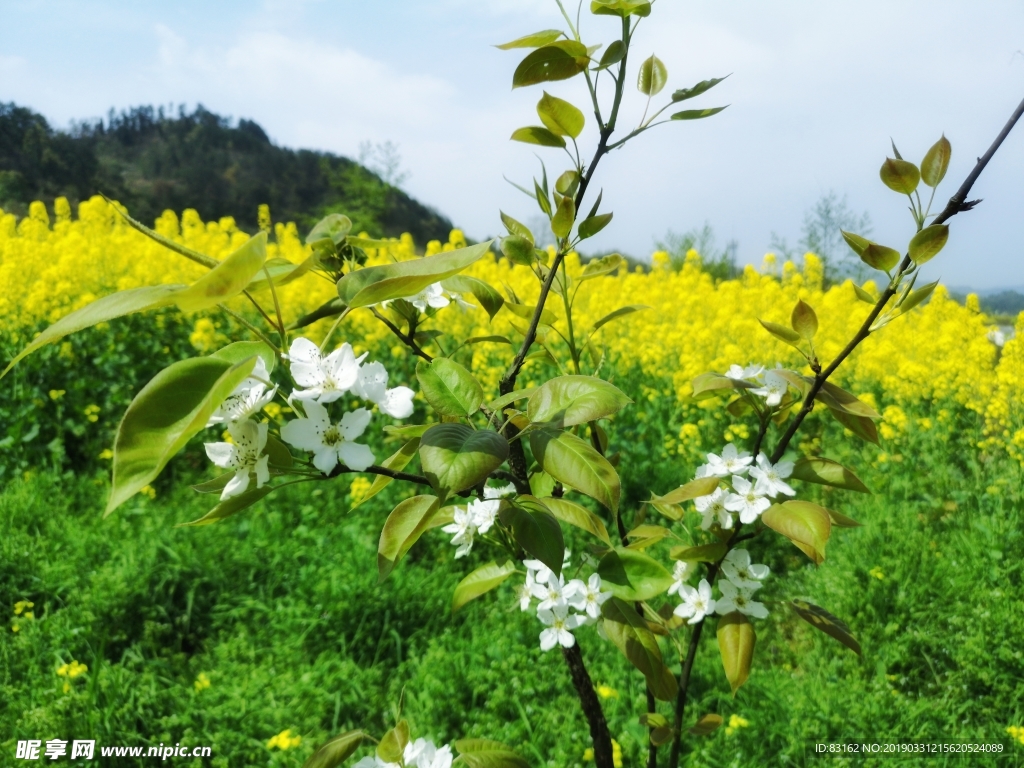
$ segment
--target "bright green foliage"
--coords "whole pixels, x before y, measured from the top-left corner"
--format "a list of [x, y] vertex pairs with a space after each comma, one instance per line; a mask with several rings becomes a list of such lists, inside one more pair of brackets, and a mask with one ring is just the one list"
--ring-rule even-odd
[[547, 429], [538, 429], [529, 433], [530, 445], [534, 455], [543, 470], [560, 482], [586, 494], [614, 512], [618, 509], [620, 486], [618, 475], [608, 460], [586, 442], [570, 433]]
[[608, 637], [622, 653], [644, 676], [648, 686], [656, 698], [665, 701], [673, 700], [677, 691], [677, 685], [675, 677], [664, 662], [657, 639], [644, 620], [631, 605], [616, 597], [605, 603], [602, 610], [603, 627]]
[[570, 40], [565, 40], [546, 45], [532, 52], [520, 63], [513, 76], [513, 88], [522, 87], [544, 82], [568, 79], [580, 74], [588, 65], [589, 57], [586, 47], [580, 43]]
[[921, 179], [928, 187], [937, 187], [944, 177], [951, 158], [951, 145], [944, 135], [927, 152], [921, 164]]
[[920, 171], [913, 163], [900, 159], [887, 158], [880, 170], [880, 176], [884, 184], [891, 189], [899, 193], [908, 195], [915, 191], [920, 180]]
[[546, 30], [539, 32], [524, 36], [507, 43], [495, 46], [502, 50], [509, 50], [515, 48], [533, 48], [542, 47], [557, 40], [563, 33], [559, 30]]
[[377, 561], [379, 576], [381, 580], [388, 576], [398, 562], [409, 550], [430, 526], [432, 519], [439, 508], [440, 501], [437, 497], [428, 495], [419, 495], [403, 501], [392, 511], [384, 525], [378, 547]]
[[752, 664], [756, 637], [753, 626], [743, 613], [733, 612], [720, 618], [718, 622], [717, 634], [720, 653], [725, 674], [731, 686], [733, 695], [748, 680]]
[[585, 124], [585, 119], [583, 113], [569, 102], [551, 95], [545, 91], [537, 106], [538, 115], [545, 126], [553, 133], [559, 136], [567, 136], [573, 139], [579, 137]]
[[451, 423], [436, 425], [427, 430], [422, 436], [419, 452], [424, 474], [438, 493], [443, 495], [462, 491], [483, 481], [504, 462], [508, 454], [508, 442], [495, 432], [475, 430], [467, 425]]
[[760, 517], [764, 524], [789, 539], [817, 565], [825, 560], [825, 546], [831, 533], [831, 520], [826, 510], [820, 506], [811, 502], [796, 500], [792, 500], [773, 505]]
[[534, 423], [552, 424], [562, 428], [585, 423], [613, 415], [633, 402], [612, 384], [592, 376], [562, 376], [550, 380], [536, 389], [530, 396], [527, 408], [527, 417]]
[[942, 224], [927, 227], [918, 232], [912, 239], [909, 246], [909, 253], [911, 260], [920, 265], [930, 260], [940, 252], [947, 242], [949, 234], [948, 225]]
[[266, 233], [260, 232], [208, 273], [184, 290], [175, 295], [175, 302], [181, 311], [192, 312], [211, 308], [241, 293], [262, 268], [266, 260]]
[[516, 572], [515, 564], [507, 560], [502, 566], [492, 562], [488, 563], [478, 568], [463, 578], [456, 587], [453, 594], [451, 609], [453, 613], [457, 611], [467, 603], [496, 588]]
[[525, 551], [529, 556], [542, 562], [557, 575], [561, 573], [565, 547], [562, 532], [557, 520], [546, 507], [544, 503], [529, 495], [521, 495], [513, 502], [503, 504], [500, 514], [502, 523], [511, 529], [514, 539]]
[[441, 415], [467, 417], [477, 412], [484, 400], [484, 393], [482, 387], [472, 374], [463, 366], [447, 358], [438, 358], [429, 363], [421, 360], [417, 366], [416, 375], [424, 396], [433, 408]]
[[617, 597], [623, 600], [649, 600], [664, 592], [672, 584], [672, 576], [658, 561], [643, 553], [632, 549], [619, 547], [603, 556], [599, 564], [598, 571], [604, 585]]

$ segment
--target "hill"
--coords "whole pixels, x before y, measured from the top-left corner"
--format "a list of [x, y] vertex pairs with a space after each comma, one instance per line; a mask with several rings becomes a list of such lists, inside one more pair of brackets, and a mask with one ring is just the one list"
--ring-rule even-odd
[[257, 123], [243, 118], [236, 123], [198, 106], [191, 114], [182, 108], [174, 115], [161, 108], [139, 107], [92, 122], [75, 123], [69, 131], [54, 130], [43, 116], [21, 106], [0, 103], [0, 207], [23, 216], [32, 200], [50, 201], [63, 194], [74, 204], [100, 192], [125, 204], [134, 217], [150, 223], [166, 209], [197, 208], [204, 221], [232, 215], [243, 229], [255, 230], [258, 204], [268, 203], [275, 221], [292, 220], [307, 228], [328, 212], [344, 212], [353, 219], [356, 231], [364, 230], [375, 236], [395, 236], [409, 231], [420, 245], [432, 239], [446, 240], [453, 224], [353, 160], [329, 153], [276, 147]]

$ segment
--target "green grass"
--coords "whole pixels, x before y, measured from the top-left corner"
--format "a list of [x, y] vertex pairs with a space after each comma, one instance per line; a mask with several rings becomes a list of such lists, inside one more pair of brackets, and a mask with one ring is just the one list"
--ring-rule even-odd
[[[154, 501], [139, 497], [105, 520], [100, 517], [106, 480], [68, 474], [16, 480], [0, 496], [0, 604], [11, 616], [17, 600], [33, 600], [36, 619], [0, 631], [0, 749], [7, 765], [18, 739], [93, 738], [105, 745], [181, 744], [213, 746], [213, 760], [172, 760], [176, 765], [297, 766], [332, 732], [358, 726], [380, 735], [393, 721], [400, 702], [415, 734], [443, 742], [466, 736], [495, 738], [513, 745], [535, 766], [579, 766], [590, 739], [559, 653], [538, 650], [539, 621], [515, 606], [511, 582], [452, 617], [447, 606], [459, 578], [490, 557], [485, 549], [457, 562], [444, 533], [428, 533], [384, 584], [376, 583], [376, 536], [398, 492], [395, 486], [350, 514], [345, 482], [289, 488], [246, 514], [207, 528], [173, 528], [204, 513], [210, 498], [170, 489]], [[699, 654], [687, 724], [704, 712], [742, 716], [750, 725], [687, 742], [689, 766], [824, 765], [831, 761], [807, 759], [815, 741], [1000, 742], [1006, 749], [1003, 758], [911, 761], [930, 766], [1021, 765], [1024, 746], [1010, 741], [1006, 726], [1024, 724], [1021, 470], [1015, 463], [974, 450], [978, 427], [964, 416], [950, 432], [914, 432], [885, 450], [893, 457], [876, 465], [878, 450], [851, 446], [849, 438], [812, 420], [808, 437], [821, 440], [823, 453], [855, 465], [876, 494], [820, 493], [816, 496], [862, 522], [864, 527], [835, 531], [825, 564], [816, 570], [797, 550], [768, 531], [748, 543], [754, 557], [773, 568], [764, 596], [773, 614], [757, 625], [758, 643], [751, 680], [732, 698], [723, 676], [713, 631], [707, 632]], [[665, 434], [677, 433], [680, 416], [664, 399], [643, 404], [635, 420], [615, 424], [614, 438], [629, 445], [623, 456], [628, 511], [653, 488], [664, 491], [690, 476], [699, 451], [668, 457], [662, 447]], [[645, 731], [636, 720], [644, 705], [642, 677], [590, 628], [577, 633], [593, 679], [619, 693], [605, 702], [613, 736], [622, 744], [626, 766], [641, 766]], [[864, 648], [862, 658], [802, 622], [782, 602], [793, 597], [806, 598], [846, 620]], [[287, 727], [304, 738], [295, 750], [267, 750], [266, 740]], [[73, 659], [89, 666], [66, 693], [56, 669]], [[209, 676], [210, 688], [194, 689], [200, 672]], [[108, 759], [109, 766], [153, 763]], [[572, 539], [574, 554], [585, 550], [585, 540]]]

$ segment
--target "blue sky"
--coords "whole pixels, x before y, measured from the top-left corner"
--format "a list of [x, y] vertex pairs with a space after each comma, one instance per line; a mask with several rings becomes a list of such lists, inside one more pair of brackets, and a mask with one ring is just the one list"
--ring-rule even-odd
[[[604, 160], [595, 183], [605, 188], [604, 205], [616, 218], [592, 245], [644, 256], [669, 229], [681, 232], [710, 221], [720, 241], [738, 240], [740, 261], [760, 263], [774, 232], [796, 242], [806, 209], [830, 189], [847, 196], [852, 209], [871, 215], [875, 239], [901, 249], [912, 234], [912, 223], [899, 196], [880, 185], [877, 172], [893, 137], [905, 157], [918, 160], [943, 131], [953, 144], [953, 161], [939, 197], [948, 198], [1024, 95], [1024, 4], [1014, 0], [970, 4], [945, 0], [791, 2], [659, 0], [636, 38], [637, 59], [655, 52], [669, 67], [669, 90], [732, 72], [732, 77], [694, 105], [731, 105], [724, 113], [706, 121], [662, 126]], [[255, 119], [278, 144], [356, 155], [361, 141], [397, 143], [410, 193], [448, 215], [476, 239], [499, 232], [498, 208], [527, 221], [535, 216], [530, 202], [501, 179], [527, 182], [538, 166], [530, 147], [507, 141], [512, 129], [537, 122], [534, 108], [540, 88], [511, 90], [511, 76], [520, 54], [493, 49], [493, 44], [562, 23], [553, 0], [434, 0], [211, 2], [3, 0], [4, 21], [0, 35], [0, 99], [36, 108], [57, 126], [139, 104], [200, 103], [220, 114]], [[1022, 125], [1001, 150], [974, 190], [986, 202], [955, 221], [949, 247], [925, 269], [948, 284], [987, 288], [1024, 282], [1024, 130]], [[584, 40], [608, 43], [615, 33], [615, 21], [584, 15]], [[585, 92], [574, 82], [550, 84], [549, 91], [585, 106]], [[644, 101], [633, 89], [623, 109], [623, 125], [638, 121]], [[553, 173], [562, 169], [558, 150], [539, 150]], [[593, 126], [588, 124], [582, 146], [593, 146]]]

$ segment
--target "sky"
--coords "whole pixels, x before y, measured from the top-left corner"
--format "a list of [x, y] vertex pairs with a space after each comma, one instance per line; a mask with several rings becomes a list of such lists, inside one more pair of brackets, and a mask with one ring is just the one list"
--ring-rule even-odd
[[[882, 186], [877, 172], [894, 139], [904, 157], [917, 162], [942, 133], [953, 143], [952, 165], [936, 197], [936, 210], [952, 194], [1024, 96], [1024, 3], [1014, 0], [966, 3], [949, 0], [834, 0], [828, 3], [788, 0], [658, 0], [635, 36], [633, 67], [653, 52], [668, 66], [668, 87], [652, 103], [706, 78], [731, 76], [687, 107], [730, 106], [711, 119], [658, 126], [601, 160], [593, 184], [604, 191], [602, 210], [615, 212], [614, 222], [583, 249], [647, 257], [670, 230], [679, 233], [710, 223], [720, 245], [735, 239], [739, 262], [760, 264], [775, 234], [796, 244], [807, 210], [831, 191], [872, 220], [872, 239], [904, 251], [915, 229], [904, 198]], [[540, 212], [502, 177], [528, 185], [544, 160], [552, 177], [568, 167], [564, 153], [508, 141], [513, 129], [539, 123], [535, 109], [542, 87], [511, 89], [512, 73], [525, 52], [492, 47], [534, 31], [565, 27], [554, 0], [287, 0], [241, 1], [0, 0], [0, 100], [34, 108], [57, 127], [141, 104], [201, 105], [222, 115], [255, 120], [278, 145], [357, 156], [362, 142], [397, 144], [408, 193], [443, 213], [476, 240], [501, 233], [499, 209], [534, 225]], [[1002, 147], [970, 195], [985, 200], [976, 210], [953, 219], [949, 246], [923, 270], [925, 278], [981, 290], [1024, 283], [1024, 128], [1021, 124]], [[592, 16], [583, 9], [582, 37], [587, 44], [610, 43], [618, 32], [616, 19]], [[619, 126], [636, 126], [646, 105], [631, 71]], [[581, 78], [543, 86], [584, 108], [589, 100]], [[588, 122], [579, 144], [586, 157], [597, 141], [593, 113], [586, 109]]]

